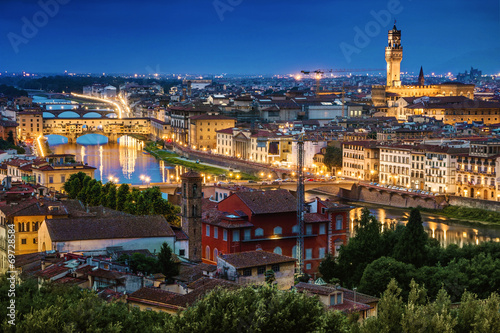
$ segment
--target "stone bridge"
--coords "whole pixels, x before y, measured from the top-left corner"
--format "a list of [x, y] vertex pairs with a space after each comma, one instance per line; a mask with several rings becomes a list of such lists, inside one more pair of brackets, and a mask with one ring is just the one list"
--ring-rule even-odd
[[45, 118], [43, 121], [43, 135], [49, 135], [54, 134], [63, 136], [67, 138], [69, 143], [75, 142], [78, 137], [88, 134], [99, 134], [107, 137], [110, 142], [117, 142], [118, 138], [127, 135], [139, 135], [149, 139], [151, 132], [151, 121], [147, 118], [124, 118], [120, 119], [114, 118]]
[[[117, 114], [115, 110], [111, 110], [107, 109], [106, 110], [88, 109], [81, 107], [80, 107], [76, 109], [47, 109], [43, 110], [44, 113], [48, 113], [53, 114], [55, 118], [66, 119], [75, 119], [75, 117], [67, 118], [69, 117], [60, 117], [61, 114], [67, 112], [72, 112], [78, 114], [80, 118], [82, 118], [87, 114], [91, 113], [95, 113], [99, 114], [102, 118], [106, 117], [111, 114]], [[48, 119], [53, 119], [51, 118], [45, 118]]]

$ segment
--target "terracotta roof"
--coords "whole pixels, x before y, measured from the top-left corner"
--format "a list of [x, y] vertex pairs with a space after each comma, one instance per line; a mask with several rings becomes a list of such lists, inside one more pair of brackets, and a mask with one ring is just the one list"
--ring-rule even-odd
[[88, 281], [87, 279], [78, 278], [70, 276], [65, 276], [63, 277], [53, 281], [54, 283], [70, 285], [74, 285], [84, 283]]
[[341, 312], [347, 313], [351, 313], [355, 312], [364, 311], [372, 308], [372, 307], [366, 304], [352, 301], [344, 298], [343, 303], [341, 304], [333, 305], [329, 306], [329, 309], [343, 311]]
[[233, 266], [237, 269], [240, 269], [265, 265], [269, 265], [281, 263], [293, 262], [297, 259], [289, 257], [270, 252], [259, 250], [255, 251], [252, 251], [236, 253], [220, 255], [221, 258], [229, 264]]
[[[287, 190], [281, 189], [277, 190], [260, 191], [248, 192], [237, 192], [233, 194], [237, 196], [252, 212], [254, 214], [265, 214], [276, 213], [295, 212], [297, 208], [296, 198]], [[228, 199], [226, 197], [223, 201]]]
[[72, 218], [66, 219], [52, 219], [46, 220], [46, 225], [52, 241], [63, 241], [120, 238], [136, 238], [159, 237], [172, 237], [176, 235], [163, 216], [152, 216], [103, 217]]
[[323, 215], [315, 213], [305, 213], [304, 216], [304, 222], [307, 223], [325, 222], [329, 222], [330, 220], [326, 217]]
[[190, 264], [180, 264], [179, 275], [172, 277], [176, 280], [189, 283], [198, 279], [204, 276], [203, 271], [212, 272], [217, 269], [215, 266], [203, 263], [194, 265]]
[[224, 286], [233, 287], [237, 286], [237, 284], [233, 282], [227, 280], [215, 278], [205, 277], [201, 277], [186, 286], [190, 289], [196, 290], [201, 288], [206, 289], [213, 289], [218, 286]]
[[172, 225], [172, 230], [174, 231], [176, 239], [176, 241], [185, 240], [189, 240], [189, 238], [186, 234], [182, 229], [178, 227], [173, 227]]
[[98, 269], [88, 272], [88, 275], [91, 276], [105, 279], [110, 280], [117, 280], [123, 277], [125, 275], [124, 274], [117, 271], [111, 271], [98, 268]]
[[219, 133], [228, 134], [233, 134], [233, 128], [225, 128], [227, 129], [222, 129], [215, 132]]
[[167, 303], [174, 298], [179, 296], [179, 294], [157, 288], [149, 287], [144, 287], [128, 295], [128, 300], [132, 301], [137, 300], [146, 300], [161, 303]]
[[71, 271], [70, 270], [70, 269], [64, 266], [60, 265], [52, 265], [47, 268], [39, 272], [35, 273], [35, 276], [41, 277], [45, 279], [49, 279], [54, 277], [60, 274]]

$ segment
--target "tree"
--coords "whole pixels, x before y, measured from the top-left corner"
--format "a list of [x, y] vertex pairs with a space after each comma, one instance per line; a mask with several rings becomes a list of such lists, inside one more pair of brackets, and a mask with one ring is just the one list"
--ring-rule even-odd
[[329, 252], [321, 262], [319, 266], [319, 271], [323, 278], [326, 282], [332, 282], [333, 279], [335, 279], [336, 265], [335, 259]]
[[101, 192], [103, 187], [101, 182], [99, 181], [95, 183], [94, 184], [90, 189], [89, 192], [89, 205], [92, 206], [97, 206], [100, 204], [101, 196]]
[[311, 297], [303, 293], [281, 291], [267, 286], [256, 288], [248, 287], [234, 290], [220, 289], [214, 290], [183, 312], [182, 316], [174, 317], [171, 325], [166, 326], [166, 331], [185, 332], [238, 332], [347, 332], [349, 325], [343, 316], [337, 313], [327, 314], [323, 306], [316, 297]]
[[136, 273], [141, 272], [145, 274], [154, 274], [159, 272], [158, 261], [156, 258], [140, 253], [134, 253], [130, 258], [129, 265], [132, 270]]
[[129, 193], [129, 186], [126, 184], [122, 184], [118, 189], [117, 193], [116, 202], [116, 210], [120, 211], [124, 211], [127, 200], [127, 197]]
[[116, 185], [113, 184], [110, 186], [105, 199], [105, 203], [104, 206], [114, 209], [116, 208], [117, 204], [117, 192]]
[[332, 146], [327, 146], [325, 150], [326, 150], [324, 156], [324, 163], [330, 171], [333, 168], [341, 168], [342, 166], [342, 150], [343, 149]]
[[411, 209], [410, 216], [405, 228], [394, 249], [394, 256], [397, 260], [415, 265], [417, 268], [423, 265], [427, 259], [427, 250], [426, 246], [428, 242], [428, 235], [426, 234], [422, 224], [422, 218], [418, 209]]
[[403, 301], [400, 295], [401, 290], [393, 278], [388, 285], [387, 289], [384, 292], [378, 304], [378, 308], [377, 325], [379, 329], [375, 331], [381, 332], [396, 333], [401, 332], [401, 321], [403, 314]]
[[375, 260], [371, 263], [367, 265], [363, 273], [359, 286], [359, 291], [371, 295], [378, 296], [383, 293], [390, 281], [395, 280], [397, 283], [405, 288], [409, 285], [411, 280], [415, 273], [415, 269], [412, 265], [401, 262], [389, 257], [382, 257]]
[[7, 140], [11, 145], [15, 145], [15, 143], [14, 134], [12, 130], [8, 132], [8, 135]]
[[179, 271], [179, 264], [175, 262], [171, 249], [165, 241], [162, 246], [158, 255], [158, 261], [159, 271], [165, 276], [168, 281], [174, 276], [178, 275]]
[[362, 278], [363, 272], [367, 265], [381, 256], [380, 250], [381, 246], [381, 226], [375, 217], [371, 215], [368, 209], [364, 207], [360, 219], [355, 221], [355, 236], [349, 240], [348, 244], [341, 247], [335, 271], [335, 277], [339, 278], [341, 282], [349, 287], [357, 286]]

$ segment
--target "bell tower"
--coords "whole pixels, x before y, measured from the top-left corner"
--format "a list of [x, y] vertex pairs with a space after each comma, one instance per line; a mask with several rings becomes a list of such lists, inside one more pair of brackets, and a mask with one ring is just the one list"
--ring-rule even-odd
[[202, 232], [201, 228], [202, 208], [202, 177], [196, 172], [190, 171], [182, 175], [181, 174], [182, 186], [182, 206], [181, 225], [182, 229], [187, 235], [189, 239], [189, 245], [188, 256], [189, 260], [196, 262], [201, 262], [202, 246]]
[[401, 31], [396, 29], [396, 23], [395, 21], [393, 29], [388, 31], [388, 45], [385, 50], [385, 57], [387, 64], [387, 87], [401, 87], [400, 74], [400, 64], [402, 60], [403, 52], [403, 48], [401, 45]]

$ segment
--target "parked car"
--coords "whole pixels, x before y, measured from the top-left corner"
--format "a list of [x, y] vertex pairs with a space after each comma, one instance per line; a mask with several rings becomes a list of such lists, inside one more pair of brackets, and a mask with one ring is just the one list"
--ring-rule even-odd
[[279, 181], [275, 180], [270, 183], [273, 185], [279, 185], [282, 183]]
[[262, 183], [260, 184], [264, 185], [268, 185], [270, 184], [266, 181], [262, 181]]
[[249, 180], [248, 183], [256, 183], [256, 181], [254, 180]]
[[306, 181], [312, 182], [316, 181], [312, 178], [308, 179]]

